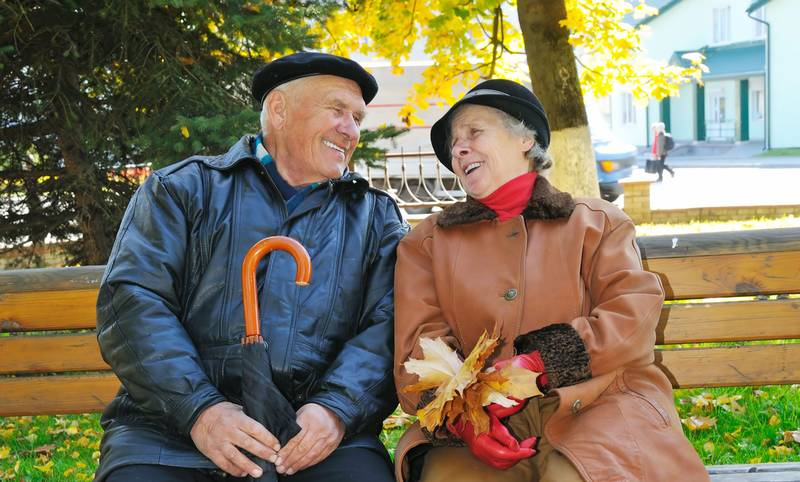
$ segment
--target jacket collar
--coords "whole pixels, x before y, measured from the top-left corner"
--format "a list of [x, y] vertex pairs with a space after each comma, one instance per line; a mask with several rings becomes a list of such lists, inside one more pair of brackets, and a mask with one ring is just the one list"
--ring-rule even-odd
[[[260, 161], [253, 156], [252, 148], [252, 144], [256, 136], [248, 134], [241, 138], [223, 155], [211, 157], [199, 157], [200, 161], [211, 168], [221, 170], [229, 170], [237, 166], [243, 162], [251, 162], [260, 165]], [[321, 185], [327, 185], [333, 191], [346, 193], [359, 198], [365, 194], [369, 187], [369, 182], [357, 173], [346, 170], [341, 177], [337, 179], [332, 179], [325, 183], [321, 183]]]
[[[547, 179], [541, 176], [536, 179], [532, 193], [527, 205], [522, 214], [525, 220], [551, 220], [568, 218], [574, 209], [575, 202], [572, 196], [568, 193], [560, 191], [551, 185]], [[478, 201], [468, 196], [465, 201], [454, 204], [444, 209], [437, 218], [437, 225], [444, 228], [471, 223], [483, 220], [491, 220], [497, 217], [496, 213]]]

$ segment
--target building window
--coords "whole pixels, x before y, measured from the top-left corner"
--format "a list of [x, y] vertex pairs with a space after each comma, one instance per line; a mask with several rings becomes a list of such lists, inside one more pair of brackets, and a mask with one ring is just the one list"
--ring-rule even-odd
[[731, 6], [725, 6], [727, 7], [715, 8], [713, 10], [713, 42], [716, 43], [728, 42], [730, 40]]
[[[766, 34], [766, 26], [764, 23], [754, 20], [754, 36], [758, 38], [764, 37]], [[765, 19], [765, 9], [763, 6], [752, 12], [751, 16], [756, 19], [763, 20]]]
[[636, 110], [632, 93], [622, 93], [622, 124], [634, 124], [636, 121]]
[[752, 90], [751, 93], [751, 117], [754, 119], [763, 119], [764, 115], [765, 99], [763, 90]]

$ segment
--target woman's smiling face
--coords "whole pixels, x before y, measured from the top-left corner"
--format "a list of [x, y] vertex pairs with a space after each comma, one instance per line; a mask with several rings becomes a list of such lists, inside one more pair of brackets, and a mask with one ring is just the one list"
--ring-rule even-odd
[[480, 105], [466, 104], [457, 109], [451, 122], [450, 141], [453, 170], [458, 177], [467, 194], [474, 198], [479, 199], [486, 197], [508, 181], [530, 171], [530, 162], [524, 154], [533, 146], [533, 139], [518, 136], [512, 133], [506, 125], [502, 112], [494, 108]]

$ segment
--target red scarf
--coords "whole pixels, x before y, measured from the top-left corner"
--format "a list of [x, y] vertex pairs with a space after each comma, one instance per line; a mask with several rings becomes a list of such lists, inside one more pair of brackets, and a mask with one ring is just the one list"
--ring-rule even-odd
[[497, 215], [500, 221], [505, 221], [521, 214], [529, 202], [537, 175], [537, 172], [531, 172], [519, 176], [507, 182], [487, 196], [477, 200], [494, 211]]

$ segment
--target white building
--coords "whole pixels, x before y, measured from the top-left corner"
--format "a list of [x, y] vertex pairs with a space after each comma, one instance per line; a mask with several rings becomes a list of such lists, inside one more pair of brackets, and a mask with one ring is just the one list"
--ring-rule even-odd
[[651, 29], [651, 34], [643, 39], [643, 46], [648, 57], [676, 64], [689, 65], [682, 55], [687, 52], [698, 51], [706, 56], [705, 63], [711, 71], [703, 75], [703, 86], [694, 83], [681, 86], [679, 95], [642, 107], [635, 105], [632, 95], [621, 88], [606, 99], [586, 100], [591, 110], [604, 117], [619, 138], [637, 145], [650, 145], [649, 125], [662, 120], [678, 142], [705, 141], [763, 141], [768, 148], [800, 147], [800, 139], [791, 116], [800, 108], [800, 92], [798, 80], [800, 73], [800, 31], [795, 24], [800, 17], [800, 0], [651, 0], [647, 3], [660, 9], [659, 15], [642, 21]]

